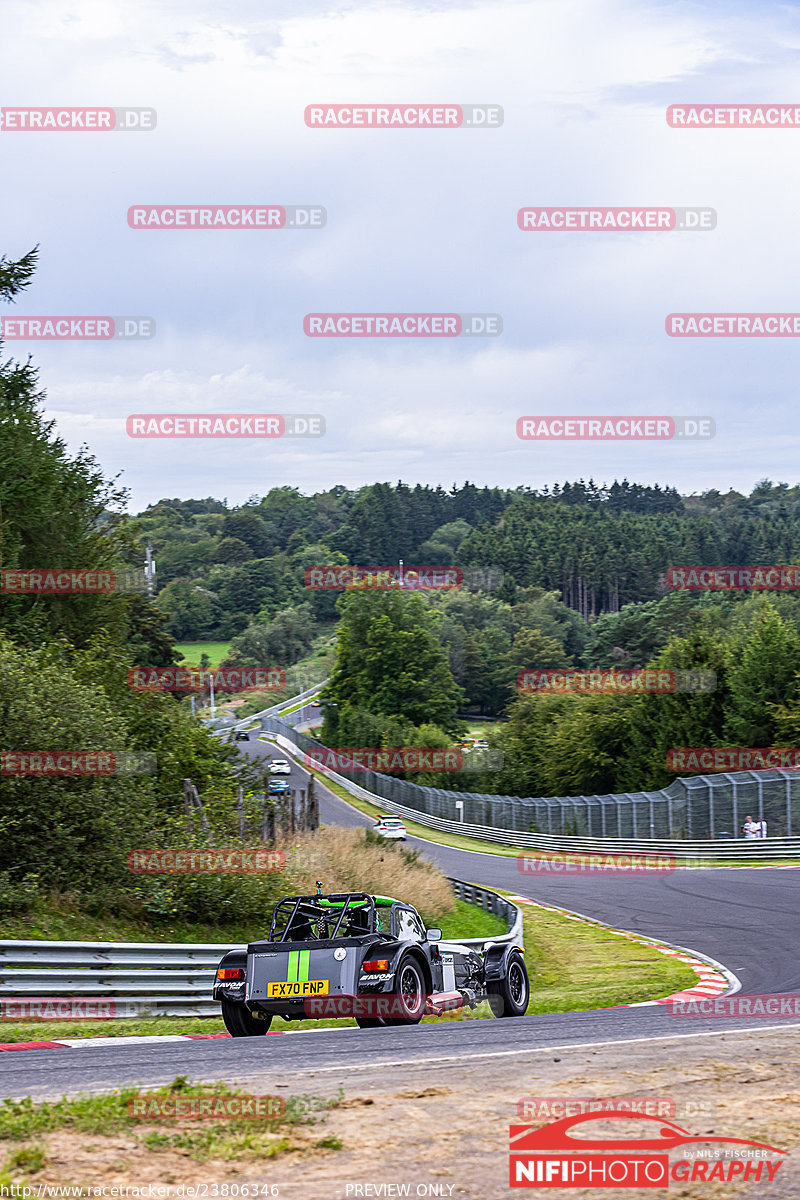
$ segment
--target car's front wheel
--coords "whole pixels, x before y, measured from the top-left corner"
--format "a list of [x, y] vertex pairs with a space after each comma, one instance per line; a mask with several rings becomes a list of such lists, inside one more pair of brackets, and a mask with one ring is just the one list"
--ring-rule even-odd
[[499, 980], [491, 981], [487, 984], [487, 991], [490, 1007], [495, 1017], [512, 1017], [524, 1015], [528, 1005], [530, 994], [530, 985], [525, 961], [520, 951], [515, 949], [508, 957], [505, 977]]
[[223, 1020], [226, 1028], [232, 1037], [262, 1036], [266, 1034], [270, 1026], [272, 1017], [258, 1018], [254, 1017], [243, 1003], [222, 998], [221, 1003]]

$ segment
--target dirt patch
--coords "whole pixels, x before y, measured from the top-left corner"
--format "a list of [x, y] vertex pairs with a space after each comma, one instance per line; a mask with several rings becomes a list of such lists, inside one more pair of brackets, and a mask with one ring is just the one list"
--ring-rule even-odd
[[[793, 1032], [750, 1032], [717, 1037], [565, 1049], [549, 1055], [520, 1048], [519, 1055], [446, 1064], [415, 1063], [399, 1067], [380, 1067], [342, 1079], [308, 1073], [308, 1089], [333, 1096], [342, 1085], [345, 1100], [310, 1126], [295, 1126], [287, 1132], [288, 1144], [272, 1157], [195, 1160], [187, 1149], [147, 1147], [140, 1133], [101, 1137], [54, 1132], [37, 1140], [48, 1156], [41, 1170], [24, 1172], [28, 1183], [139, 1185], [154, 1183], [170, 1186], [169, 1196], [181, 1197], [180, 1185], [208, 1185], [207, 1197], [226, 1195], [210, 1185], [233, 1182], [277, 1189], [257, 1193], [310, 1200], [345, 1200], [371, 1196], [465, 1197], [484, 1200], [524, 1195], [542, 1200], [553, 1197], [552, 1189], [508, 1187], [509, 1124], [523, 1121], [518, 1103], [526, 1097], [639, 1097], [670, 1100], [674, 1107], [673, 1120], [697, 1137], [738, 1137], [764, 1142], [790, 1151], [773, 1182], [670, 1184], [669, 1196], [713, 1200], [752, 1196], [761, 1200], [800, 1200], [800, 1046]], [[567, 1194], [582, 1200], [653, 1200], [654, 1190], [572, 1189]]]

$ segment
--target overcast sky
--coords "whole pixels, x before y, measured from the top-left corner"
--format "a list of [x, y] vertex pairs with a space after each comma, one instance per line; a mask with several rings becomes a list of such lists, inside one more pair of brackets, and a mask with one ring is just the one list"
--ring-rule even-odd
[[[760, 477], [798, 481], [797, 338], [669, 338], [663, 322], [669, 312], [799, 312], [797, 228], [800, 128], [672, 130], [665, 107], [683, 102], [800, 102], [798, 7], [754, 2], [681, 4], [582, 0], [410, 4], [286, 2], [6, 2], [0, 62], [2, 106], [147, 106], [158, 110], [154, 132], [1, 132], [0, 252], [14, 259], [39, 242], [42, 262], [32, 287], [6, 315], [149, 315], [157, 324], [152, 341], [4, 342], [5, 355], [34, 356], [58, 430], [73, 450], [86, 441], [109, 476], [121, 472], [135, 510], [164, 496], [216, 496], [236, 503], [284, 483], [308, 491], [380, 480], [513, 486], [592, 476], [676, 485], [682, 492], [751, 487]], [[529, 414], [706, 415], [716, 419], [717, 436], [703, 443], [521, 442], [515, 420]], [[321, 413], [327, 436], [313, 440], [132, 440], [124, 419], [136, 412]], [[302, 330], [310, 312], [489, 312], [503, 315], [503, 334], [490, 339], [311, 339]], [[712, 206], [719, 217], [714, 232], [521, 232], [517, 209], [537, 205]], [[503, 126], [490, 129], [311, 129], [304, 124], [304, 108], [317, 102], [492, 103], [504, 108]], [[137, 204], [314, 204], [328, 210], [321, 230], [130, 229], [126, 210]]]

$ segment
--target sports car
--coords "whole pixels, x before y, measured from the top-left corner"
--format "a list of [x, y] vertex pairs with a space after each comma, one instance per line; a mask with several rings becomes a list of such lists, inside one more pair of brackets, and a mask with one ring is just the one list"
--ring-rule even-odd
[[289, 1020], [354, 1017], [361, 1028], [417, 1024], [424, 1015], [438, 1015], [450, 1008], [475, 1007], [485, 999], [496, 1017], [523, 1016], [528, 1006], [530, 986], [521, 943], [488, 942], [479, 949], [442, 939], [441, 929], [427, 928], [413, 906], [393, 898], [358, 892], [318, 894], [283, 897], [274, 908], [268, 938], [228, 952], [218, 965], [213, 995], [221, 1004], [224, 1024], [233, 1037], [265, 1035], [274, 1015]]

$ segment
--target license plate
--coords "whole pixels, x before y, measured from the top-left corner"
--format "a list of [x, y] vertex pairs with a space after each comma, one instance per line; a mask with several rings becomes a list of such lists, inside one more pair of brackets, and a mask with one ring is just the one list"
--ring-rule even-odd
[[329, 981], [325, 980], [307, 981], [275, 982], [267, 984], [267, 998], [299, 997], [325, 995], [329, 993]]

